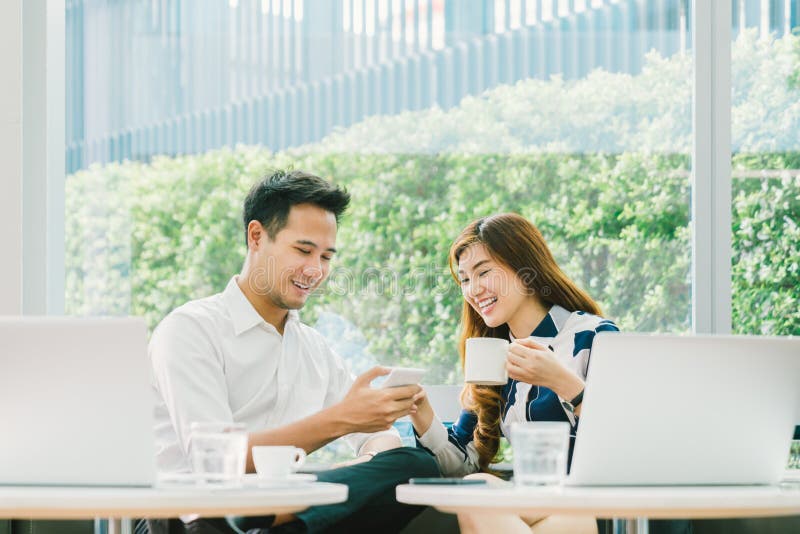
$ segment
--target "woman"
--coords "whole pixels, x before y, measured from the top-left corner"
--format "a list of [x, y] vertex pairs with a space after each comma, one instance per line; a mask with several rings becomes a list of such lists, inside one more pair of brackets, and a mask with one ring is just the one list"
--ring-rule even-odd
[[[435, 415], [426, 398], [418, 404], [418, 411], [411, 418], [420, 443], [435, 455], [445, 476], [458, 476], [482, 472], [471, 476], [499, 480], [485, 473], [497, 453], [501, 435], [509, 436], [511, 423], [521, 421], [567, 421], [571, 424], [570, 459], [581, 405], [585, 377], [593, 338], [597, 332], [618, 330], [614, 323], [602, 318], [599, 306], [563, 273], [556, 263], [541, 234], [532, 223], [519, 215], [508, 213], [483, 218], [468, 224], [452, 245], [449, 260], [451, 272], [460, 285], [464, 299], [459, 350], [463, 367], [466, 339], [473, 337], [494, 337], [511, 340], [507, 357], [508, 383], [504, 386], [466, 385], [460, 398], [464, 410], [449, 432]], [[592, 518], [547, 517], [537, 518], [483, 514], [461, 514], [458, 521], [463, 532], [596, 532], [596, 524]], [[527, 338], [534, 335], [540, 343]]]

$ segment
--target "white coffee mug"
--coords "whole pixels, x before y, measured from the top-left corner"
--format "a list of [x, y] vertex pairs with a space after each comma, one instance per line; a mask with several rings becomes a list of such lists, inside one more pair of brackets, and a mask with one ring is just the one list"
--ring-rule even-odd
[[306, 452], [301, 448], [290, 446], [254, 446], [252, 450], [253, 461], [259, 478], [280, 479], [287, 478], [291, 473], [303, 465], [306, 458]]
[[506, 364], [509, 341], [505, 339], [478, 337], [466, 339], [465, 370], [465, 382], [480, 385], [505, 385], [508, 380]]

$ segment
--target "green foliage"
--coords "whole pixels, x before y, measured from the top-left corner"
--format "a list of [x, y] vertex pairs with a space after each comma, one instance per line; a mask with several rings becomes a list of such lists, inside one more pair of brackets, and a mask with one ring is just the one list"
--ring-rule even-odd
[[750, 153], [773, 153], [800, 149], [800, 87], [792, 83], [792, 77], [800, 71], [800, 35], [788, 35], [778, 40], [758, 39], [754, 29], [740, 35], [732, 49], [732, 76], [733, 86], [731, 107], [732, 146], [735, 152]]
[[[325, 154], [303, 156], [294, 165], [336, 178], [351, 191], [355, 200], [340, 229], [338, 263], [325, 290], [312, 299], [303, 316], [314, 323], [322, 311], [335, 313], [361, 329], [365, 354], [387, 364], [428, 366], [431, 382], [454, 383], [459, 380], [455, 342], [461, 299], [445, 263], [450, 243], [464, 225], [480, 215], [516, 210], [540, 226], [564, 271], [590, 292], [624, 330], [687, 331], [690, 325], [690, 269], [688, 157], [646, 154], [598, 155], [384, 155]], [[151, 328], [170, 310], [191, 299], [218, 292], [240, 268], [244, 250], [240, 204], [254, 177], [287, 163], [287, 156], [242, 146], [191, 157], [155, 159], [150, 165], [130, 163], [90, 169], [71, 178], [68, 189], [68, 304], [70, 313], [130, 313], [146, 317]], [[736, 331], [783, 334], [800, 333], [799, 232], [800, 184], [796, 178], [738, 179], [734, 203], [734, 311]], [[735, 168], [800, 167], [800, 155], [738, 156]]]
[[800, 470], [800, 440], [794, 440], [791, 446], [789, 460], [787, 468], [790, 469], [796, 469]]
[[[690, 54], [675, 54], [667, 59], [652, 51], [646, 56], [642, 73], [636, 76], [595, 70], [583, 79], [568, 81], [555, 77], [549, 80], [528, 79], [487, 91], [480, 95], [465, 97], [458, 106], [448, 110], [436, 108], [399, 114], [391, 117], [375, 116], [329, 136], [321, 142], [302, 148], [305, 153], [349, 153], [354, 151], [373, 153], [528, 153], [532, 152], [591, 153], [657, 152], [667, 154], [690, 154], [692, 147], [692, 59]], [[780, 152], [800, 149], [800, 35], [789, 35], [777, 40], [759, 39], [756, 28], [741, 32], [732, 46], [732, 94], [731, 107], [732, 145], [735, 152]]]
[[794, 70], [789, 76], [788, 80], [790, 88], [800, 89], [800, 37], [800, 28], [794, 28], [793, 33], [796, 38], [794, 41]]
[[[684, 157], [588, 156], [567, 157], [551, 154], [515, 155], [392, 155], [349, 155], [328, 155], [304, 162], [307, 167], [337, 174], [357, 199], [339, 234], [343, 245], [338, 263], [348, 273], [355, 273], [355, 282], [344, 299], [339, 291], [329, 291], [314, 302], [351, 320], [367, 333], [369, 351], [385, 363], [425, 366], [435, 371], [426, 379], [451, 383], [458, 381], [455, 333], [462, 299], [447, 267], [447, 254], [453, 238], [473, 218], [504, 211], [515, 211], [529, 218], [542, 229], [563, 268], [631, 329], [684, 330], [688, 328], [689, 293], [688, 284], [689, 247], [685, 229], [688, 223], [687, 161]], [[636, 280], [631, 279], [631, 268], [642, 273]], [[339, 288], [338, 275], [333, 276], [334, 284]], [[377, 278], [362, 273], [378, 273]]]
[[[732, 276], [734, 283], [733, 314], [734, 330], [741, 333], [800, 335], [800, 220], [800, 176], [786, 173], [781, 176], [756, 179], [746, 178], [734, 181], [733, 200], [733, 241]], [[800, 169], [800, 151], [780, 154], [737, 155], [733, 161], [734, 170], [759, 169], [783, 170], [788, 169]]]

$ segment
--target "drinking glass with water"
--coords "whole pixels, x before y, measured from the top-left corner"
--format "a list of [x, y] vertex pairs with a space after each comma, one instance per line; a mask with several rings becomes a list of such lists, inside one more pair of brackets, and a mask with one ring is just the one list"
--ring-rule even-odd
[[513, 450], [513, 460], [514, 480], [518, 486], [558, 485], [563, 483], [567, 473], [567, 462], [570, 425], [566, 422], [544, 422], [535, 422], [513, 423], [511, 430], [511, 443]]
[[245, 425], [240, 423], [218, 422], [196, 422], [191, 424], [191, 429], [189, 450], [192, 469], [197, 477], [208, 483], [231, 484], [239, 483], [244, 473], [247, 454], [247, 435]]

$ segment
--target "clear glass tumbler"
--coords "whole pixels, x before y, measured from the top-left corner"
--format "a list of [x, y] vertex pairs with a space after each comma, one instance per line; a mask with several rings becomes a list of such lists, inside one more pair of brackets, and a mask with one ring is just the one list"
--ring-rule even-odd
[[512, 424], [511, 435], [511, 444], [513, 448], [513, 458], [514, 480], [518, 486], [558, 485], [563, 483], [567, 473], [567, 462], [570, 425], [566, 422], [526, 422]]
[[233, 484], [239, 484], [245, 471], [247, 448], [247, 432], [244, 424], [225, 422], [193, 422], [190, 427], [191, 431], [189, 450], [192, 469], [198, 479], [208, 483]]

